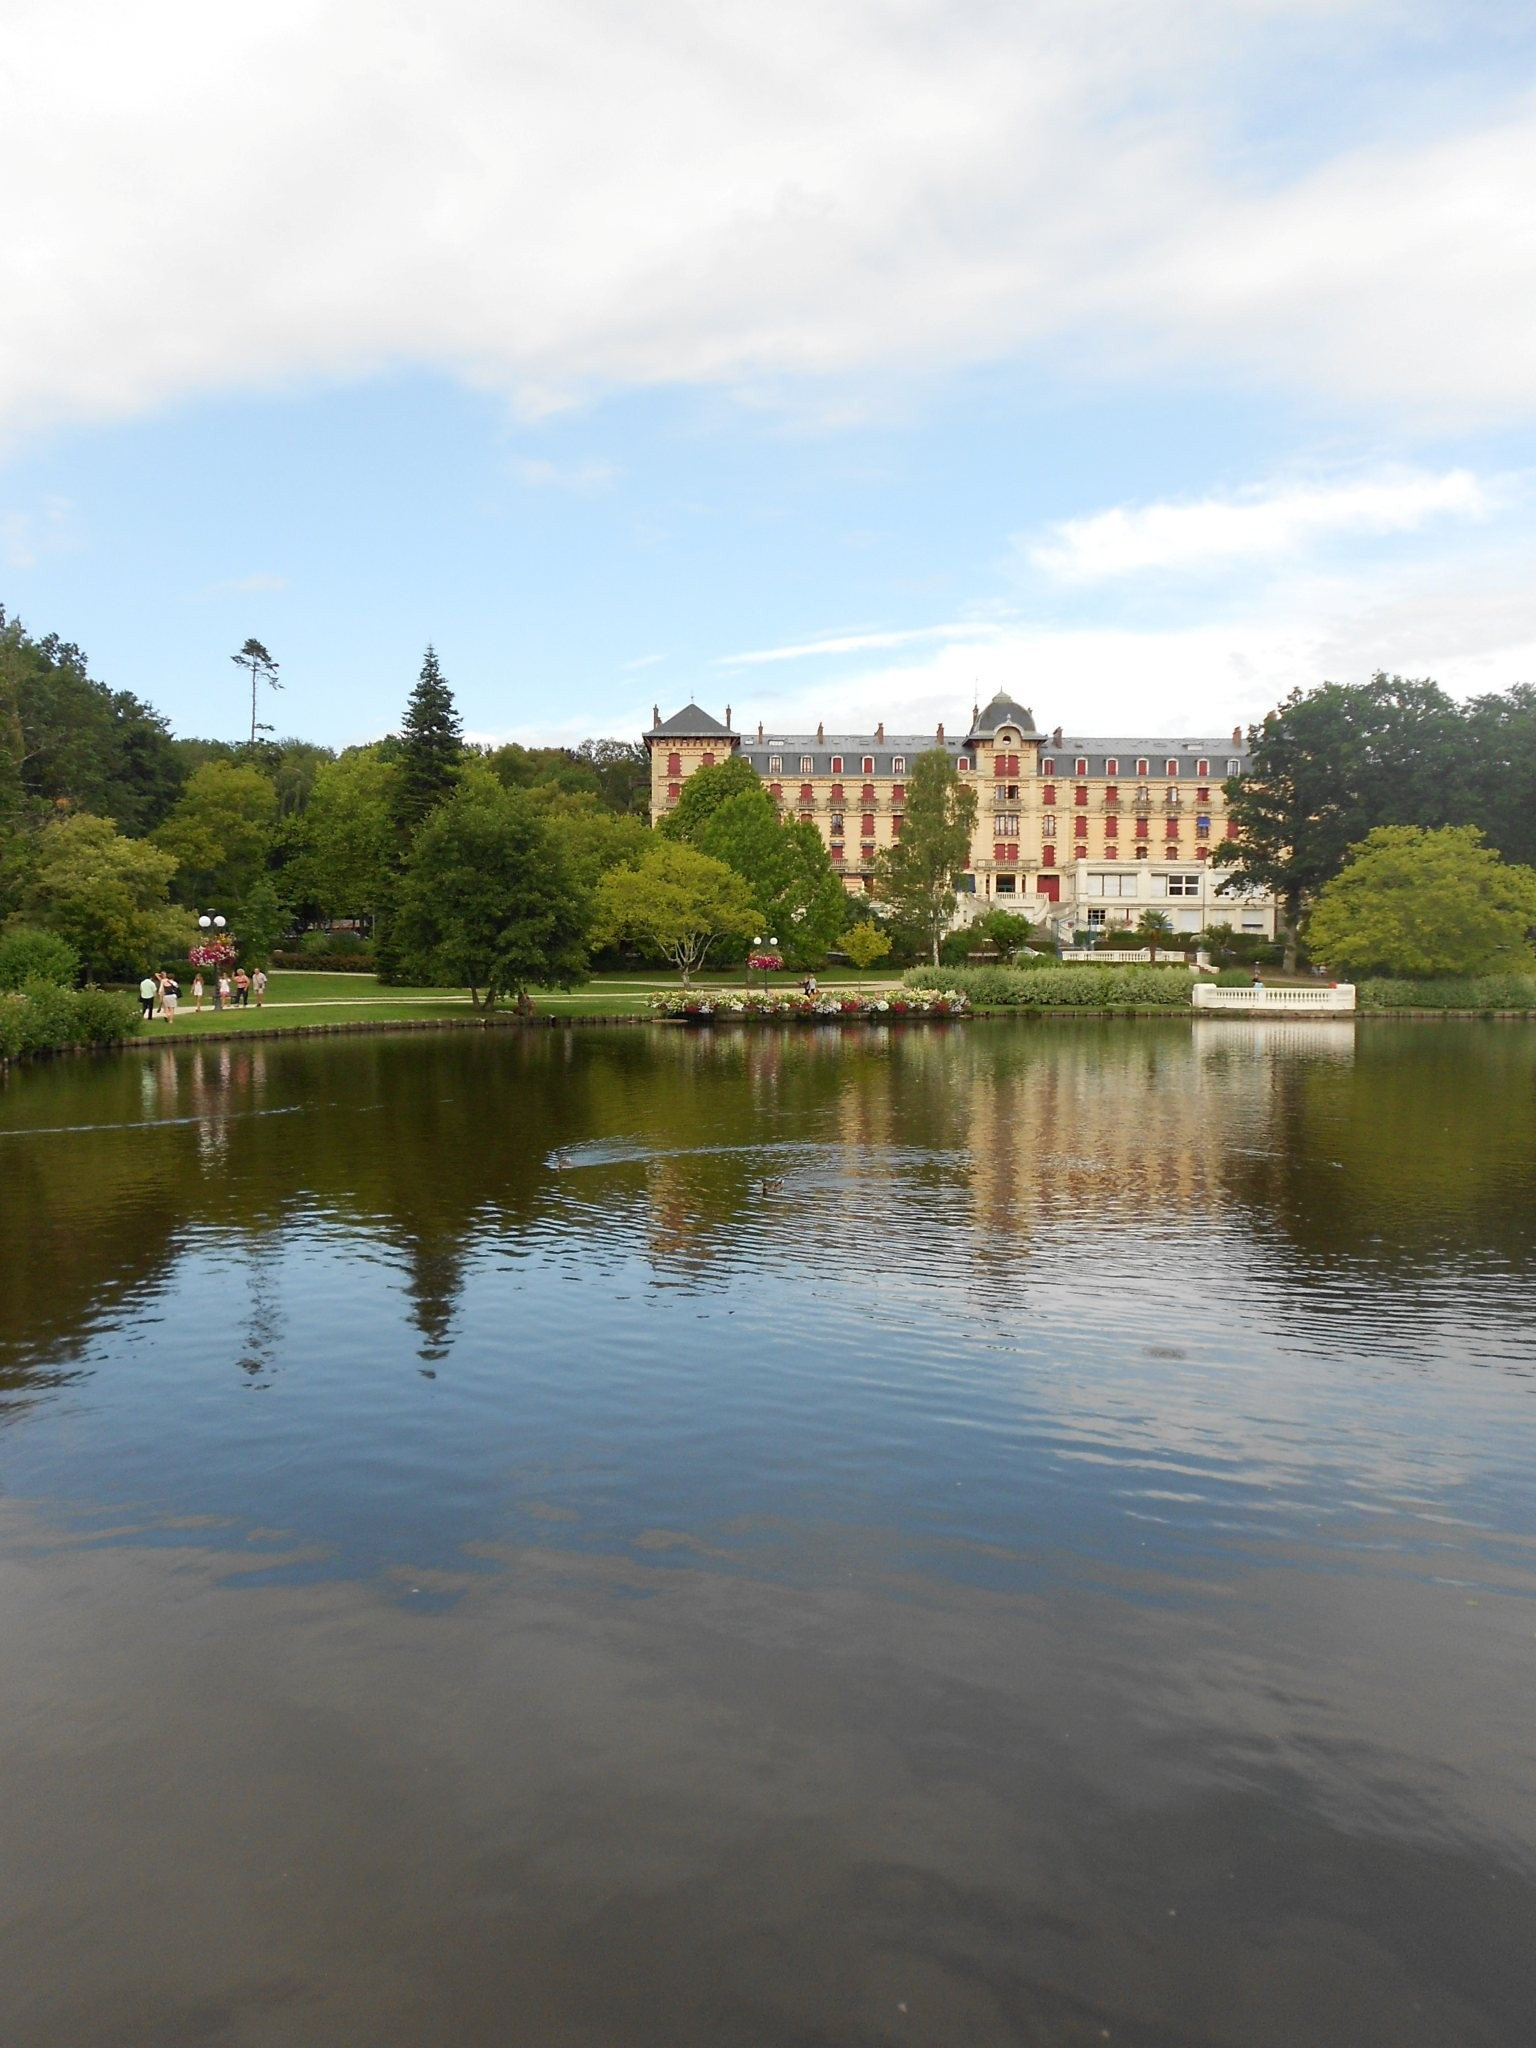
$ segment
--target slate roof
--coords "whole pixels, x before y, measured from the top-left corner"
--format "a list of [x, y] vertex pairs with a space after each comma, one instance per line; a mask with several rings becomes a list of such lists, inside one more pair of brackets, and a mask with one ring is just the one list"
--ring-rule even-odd
[[1035, 728], [1032, 712], [1018, 703], [1005, 692], [999, 691], [985, 708], [976, 717], [970, 736], [974, 738], [990, 736], [1003, 726], [1017, 726], [1025, 737], [1040, 737]]
[[700, 708], [696, 703], [691, 702], [682, 709], [664, 721], [654, 721], [646, 737], [668, 737], [708, 738], [730, 736], [731, 729]]

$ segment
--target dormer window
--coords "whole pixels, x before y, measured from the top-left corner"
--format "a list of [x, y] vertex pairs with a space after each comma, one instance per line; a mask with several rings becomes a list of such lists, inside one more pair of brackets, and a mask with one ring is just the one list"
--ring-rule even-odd
[[771, 775], [781, 774], [783, 770], [783, 757], [779, 755], [769, 755], [768, 768]]
[[814, 773], [814, 759], [811, 755], [800, 756], [800, 771], [802, 775], [808, 775]]
[[1210, 765], [1208, 760], [1202, 759], [1197, 762], [1197, 775], [1202, 781], [1210, 776]]
[[1141, 758], [1137, 760], [1136, 769], [1137, 776], [1142, 778], [1146, 777], [1149, 771], [1149, 761], [1145, 758]]
[[962, 756], [957, 760], [957, 771], [962, 774], [970, 771], [972, 764], [968, 757]]
[[1170, 757], [1166, 762], [1166, 774], [1171, 779], [1177, 779], [1180, 767], [1179, 760]]
[[1040, 772], [1042, 776], [1054, 778], [1056, 771], [1056, 765], [1054, 759], [1046, 758], [1041, 761]]
[[841, 775], [843, 771], [843, 757], [836, 755], [831, 757], [830, 772], [834, 775]]
[[1088, 771], [1088, 763], [1085, 757], [1076, 758], [1074, 771], [1078, 776], [1086, 775]]
[[1108, 757], [1105, 763], [1105, 775], [1112, 779], [1118, 775], [1119, 769], [1118, 759], [1114, 757]]
[[875, 766], [874, 756], [866, 756], [862, 758], [862, 772], [866, 775], [873, 774]]
[[906, 771], [906, 758], [902, 756], [892, 756], [891, 771], [893, 775], [903, 775]]
[[1226, 764], [1228, 775], [1236, 775], [1241, 773], [1242, 763], [1240, 757], [1229, 757]]

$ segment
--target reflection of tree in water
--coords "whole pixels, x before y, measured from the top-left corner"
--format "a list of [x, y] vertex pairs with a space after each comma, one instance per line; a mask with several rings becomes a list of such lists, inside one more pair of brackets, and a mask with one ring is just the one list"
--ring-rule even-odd
[[463, 1242], [436, 1235], [419, 1238], [404, 1247], [408, 1273], [406, 1288], [412, 1318], [423, 1340], [418, 1355], [431, 1364], [447, 1357], [455, 1307], [465, 1279], [466, 1257]]

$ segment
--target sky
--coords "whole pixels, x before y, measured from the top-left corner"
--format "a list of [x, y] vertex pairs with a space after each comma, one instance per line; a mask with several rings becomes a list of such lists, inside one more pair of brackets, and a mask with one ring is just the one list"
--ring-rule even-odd
[[250, 697], [229, 656], [254, 634], [282, 664], [273, 726], [341, 747], [393, 727], [431, 640], [475, 738], [552, 742], [637, 733], [692, 698], [743, 727], [951, 731], [1000, 687], [1069, 732], [1220, 735], [1295, 689], [1387, 671], [1434, 676], [1460, 697], [1536, 678], [1536, 9], [1467, 0], [911, 0], [285, 0], [210, 9], [187, 0], [10, 0], [1, 55], [0, 605], [84, 647], [99, 679], [149, 698], [180, 732], [239, 738]]

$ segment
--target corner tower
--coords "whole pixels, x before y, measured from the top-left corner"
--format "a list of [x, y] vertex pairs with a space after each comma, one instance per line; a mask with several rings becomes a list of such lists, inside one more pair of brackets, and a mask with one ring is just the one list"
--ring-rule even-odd
[[692, 701], [663, 722], [657, 706], [653, 706], [653, 726], [642, 736], [651, 758], [651, 819], [653, 824], [677, 802], [684, 781], [700, 767], [711, 765], [730, 756], [740, 747], [740, 736], [731, 729], [731, 708], [727, 705], [723, 724]]

